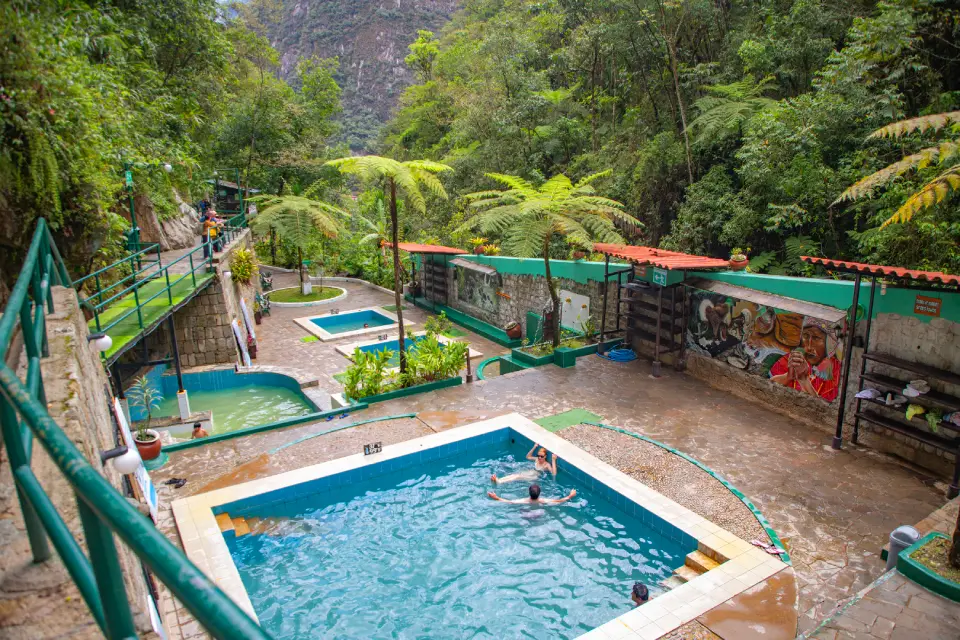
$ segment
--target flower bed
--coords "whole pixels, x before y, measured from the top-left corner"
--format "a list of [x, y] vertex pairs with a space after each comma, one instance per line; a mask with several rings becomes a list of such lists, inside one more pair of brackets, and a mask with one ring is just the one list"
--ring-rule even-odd
[[919, 585], [937, 594], [960, 603], [960, 582], [952, 578], [959, 573], [950, 566], [947, 557], [951, 539], [940, 532], [932, 532], [901, 552], [897, 560], [897, 570], [905, 576]]
[[347, 295], [347, 291], [339, 287], [329, 287], [325, 286], [321, 289], [317, 286], [311, 294], [305, 296], [301, 293], [300, 286], [274, 290], [266, 294], [269, 298], [272, 305], [279, 307], [303, 307], [327, 304], [344, 299]]

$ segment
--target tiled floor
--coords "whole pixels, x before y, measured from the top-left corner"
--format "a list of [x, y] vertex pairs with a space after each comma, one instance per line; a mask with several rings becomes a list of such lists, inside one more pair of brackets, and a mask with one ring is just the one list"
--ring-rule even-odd
[[[342, 420], [350, 421], [417, 412], [417, 417], [363, 425], [314, 439], [272, 455], [267, 452], [304, 435], [322, 431], [343, 422], [308, 425], [227, 441], [176, 453], [167, 466], [153, 474], [157, 482], [173, 476], [187, 478], [189, 484], [177, 492], [160, 484], [163, 501], [357, 452], [363, 443], [379, 439], [388, 444], [514, 411], [533, 419], [580, 407], [603, 416], [605, 422], [647, 435], [698, 458], [731, 481], [759, 507], [789, 548], [794, 564], [801, 631], [809, 630], [879, 576], [884, 568], [878, 554], [891, 530], [901, 524], [916, 522], [944, 503], [943, 484], [872, 451], [849, 446], [838, 452], [830, 448], [830, 433], [811, 429], [760, 405], [722, 393], [691, 377], [665, 368], [662, 378], [651, 378], [648, 362], [618, 364], [587, 356], [570, 369], [548, 366], [376, 405]], [[339, 389], [332, 376], [346, 368], [348, 362], [334, 351], [336, 343], [300, 342], [305, 333], [292, 319], [311, 314], [311, 309], [275, 309], [260, 328], [260, 363], [289, 366], [309, 372], [328, 390]], [[392, 304], [392, 296], [360, 285], [347, 284], [350, 296], [341, 309]], [[485, 358], [507, 350], [470, 333], [467, 339]], [[426, 314], [409, 306], [406, 312], [421, 326]], [[782, 600], [788, 596], [776, 589], [756, 596]], [[169, 514], [160, 527], [173, 535]], [[611, 446], [630, 447], [627, 437]], [[281, 275], [274, 286], [283, 286]]]

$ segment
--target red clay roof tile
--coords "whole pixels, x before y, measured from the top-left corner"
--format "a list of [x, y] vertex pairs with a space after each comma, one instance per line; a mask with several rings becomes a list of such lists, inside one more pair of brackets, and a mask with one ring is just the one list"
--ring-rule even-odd
[[960, 276], [948, 274], [941, 272], [912, 270], [901, 267], [895, 267], [854, 262], [807, 256], [801, 256], [802, 260], [808, 263], [822, 266], [829, 270], [853, 272], [874, 276], [884, 276], [951, 285], [960, 286]]
[[633, 246], [612, 244], [594, 243], [594, 249], [605, 254], [625, 259], [639, 265], [651, 265], [669, 270], [690, 270], [728, 268], [729, 264], [728, 260], [707, 257], [642, 246]]

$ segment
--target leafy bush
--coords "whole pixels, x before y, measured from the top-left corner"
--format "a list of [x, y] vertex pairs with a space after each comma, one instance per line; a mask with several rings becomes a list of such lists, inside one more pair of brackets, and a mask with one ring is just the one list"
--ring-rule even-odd
[[347, 398], [355, 400], [379, 394], [390, 389], [385, 386], [386, 370], [389, 361], [395, 353], [390, 350], [375, 352], [364, 352], [358, 348], [354, 350], [353, 363], [345, 372], [344, 391]]
[[238, 282], [249, 284], [253, 278], [258, 275], [258, 268], [254, 258], [253, 252], [248, 249], [242, 247], [235, 250], [230, 265], [233, 279]]
[[432, 316], [427, 319], [424, 326], [425, 330], [428, 334], [439, 335], [444, 334], [452, 329], [452, 323], [446, 316], [445, 312], [441, 312], [440, 316]]
[[442, 344], [435, 333], [429, 333], [416, 343], [416, 348], [408, 351], [407, 358], [407, 369], [400, 380], [400, 387], [404, 388], [428, 382], [443, 380], [456, 376], [465, 365], [468, 348], [468, 343], [458, 341]]

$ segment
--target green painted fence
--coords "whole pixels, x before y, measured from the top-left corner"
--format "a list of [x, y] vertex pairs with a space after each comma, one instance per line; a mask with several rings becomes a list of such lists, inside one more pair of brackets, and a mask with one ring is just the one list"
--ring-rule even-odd
[[[47, 354], [46, 313], [53, 312], [52, 286], [73, 284], [43, 218], [39, 220], [22, 268], [0, 320], [0, 426], [35, 563], [50, 560], [52, 543], [104, 636], [110, 639], [133, 638], [137, 635], [115, 545], [115, 537], [126, 544], [212, 635], [218, 638], [270, 638], [266, 633], [172, 544], [95, 469], [47, 413], [41, 361]], [[33, 441], [38, 439], [75, 492], [87, 550], [85, 554], [31, 469]], [[27, 366], [24, 381], [6, 363], [19, 361], [25, 355]], [[19, 353], [10, 351], [16, 343]]]

